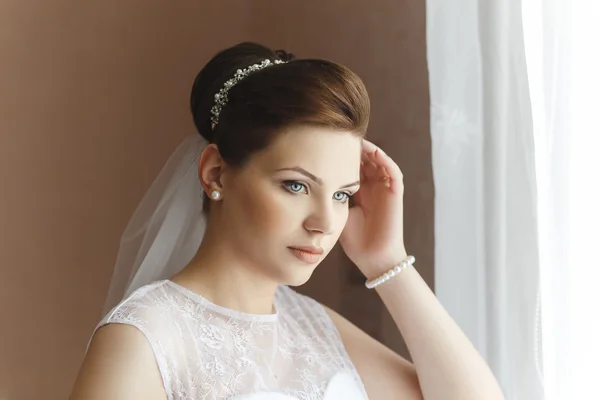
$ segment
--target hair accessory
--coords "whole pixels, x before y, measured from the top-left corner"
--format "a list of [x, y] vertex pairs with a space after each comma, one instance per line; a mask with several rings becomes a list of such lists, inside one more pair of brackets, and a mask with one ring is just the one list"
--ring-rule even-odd
[[277, 60], [272, 61], [269, 59], [264, 59], [261, 63], [253, 64], [246, 68], [237, 70], [234, 77], [225, 82], [224, 87], [214, 96], [215, 102], [214, 106], [211, 109], [211, 113], [212, 129], [214, 129], [218, 123], [219, 119], [219, 115], [222, 109], [228, 100], [228, 91], [244, 78], [251, 73], [269, 66], [285, 63], [287, 61]]
[[369, 280], [364, 284], [368, 289], [372, 289], [378, 286], [387, 281], [393, 277], [397, 275], [403, 270], [409, 266], [414, 264], [415, 260], [415, 256], [409, 256], [401, 263], [375, 279]]

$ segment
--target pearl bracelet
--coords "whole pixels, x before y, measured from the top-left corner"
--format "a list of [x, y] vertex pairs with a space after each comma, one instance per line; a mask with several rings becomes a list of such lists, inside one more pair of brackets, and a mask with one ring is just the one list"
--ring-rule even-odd
[[398, 274], [403, 270], [409, 266], [414, 264], [415, 260], [414, 256], [410, 255], [400, 264], [391, 269], [380, 276], [371, 280], [366, 281], [365, 285], [368, 289], [372, 289], [378, 286], [387, 281]]

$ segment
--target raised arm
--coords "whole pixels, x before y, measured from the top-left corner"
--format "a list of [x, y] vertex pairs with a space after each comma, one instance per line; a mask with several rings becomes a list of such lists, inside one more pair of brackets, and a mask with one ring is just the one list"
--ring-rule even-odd
[[[404, 338], [414, 363], [414, 370], [424, 400], [503, 400], [504, 396], [489, 367], [469, 340], [449, 315], [413, 266], [409, 266], [398, 274], [375, 288], [379, 294]], [[340, 240], [345, 252], [367, 278], [371, 279], [379, 277], [407, 258], [403, 237], [403, 177], [399, 167], [392, 159], [371, 143], [363, 140], [361, 186], [355, 197], [355, 207], [351, 208], [348, 221]], [[414, 396], [414, 384], [410, 383], [403, 393], [387, 394], [385, 390], [400, 390], [408, 385], [404, 382], [414, 382], [410, 371], [403, 361], [393, 357], [377, 347], [371, 340], [355, 340], [360, 334], [338, 319], [343, 337], [348, 342], [349, 352], [356, 354], [356, 362], [363, 372], [374, 398], [403, 398], [400, 396]], [[390, 360], [394, 360], [392, 369], [396, 374], [387, 371]], [[362, 355], [372, 353], [373, 357], [365, 361]]]

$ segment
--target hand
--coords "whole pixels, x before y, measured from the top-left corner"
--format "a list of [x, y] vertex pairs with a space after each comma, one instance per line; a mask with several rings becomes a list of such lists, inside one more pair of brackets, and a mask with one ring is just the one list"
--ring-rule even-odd
[[361, 185], [359, 190], [353, 198], [353, 207], [350, 208], [348, 220], [340, 238], [340, 242], [346, 254], [357, 266], [368, 279], [373, 279], [402, 262], [407, 257], [403, 237], [403, 175], [397, 164], [379, 148], [367, 140], [363, 140], [361, 160]]

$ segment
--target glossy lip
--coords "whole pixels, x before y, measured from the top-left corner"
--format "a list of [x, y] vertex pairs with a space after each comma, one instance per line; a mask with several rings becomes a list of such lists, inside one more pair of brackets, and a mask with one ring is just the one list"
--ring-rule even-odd
[[320, 260], [323, 253], [323, 249], [310, 246], [304, 246], [302, 247], [287, 247], [290, 251], [296, 258], [305, 263], [310, 265], [317, 264]]
[[324, 250], [323, 249], [319, 247], [309, 246], [301, 246], [297, 247], [293, 246], [289, 246], [290, 249], [294, 249], [313, 254], [319, 255], [323, 254]]

